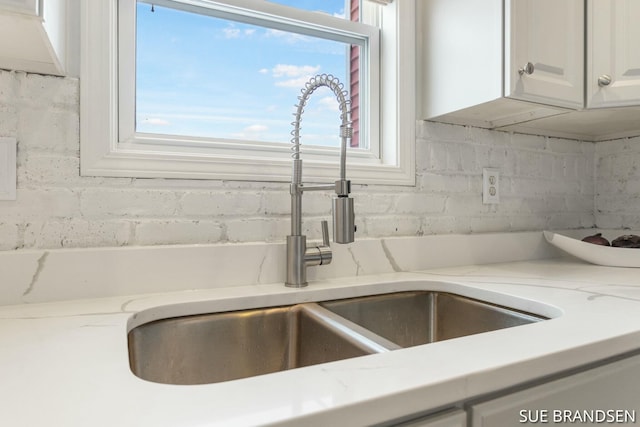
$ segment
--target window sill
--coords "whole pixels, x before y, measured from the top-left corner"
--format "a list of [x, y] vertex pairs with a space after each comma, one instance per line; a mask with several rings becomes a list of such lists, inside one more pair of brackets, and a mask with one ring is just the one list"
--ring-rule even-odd
[[[100, 152], [95, 147], [84, 147], [81, 153], [81, 175], [88, 176], [193, 179], [207, 179], [276, 182], [287, 182], [291, 180], [292, 162], [288, 152], [278, 157], [267, 157], [232, 155], [223, 156], [189, 152], [150, 151], [148, 145], [130, 144], [117, 144], [117, 148]], [[398, 166], [369, 162], [350, 162], [347, 155], [347, 178], [356, 184], [414, 185], [415, 181], [413, 165]], [[338, 178], [338, 160], [305, 160], [303, 155], [304, 168], [303, 177], [304, 182], [331, 182]]]

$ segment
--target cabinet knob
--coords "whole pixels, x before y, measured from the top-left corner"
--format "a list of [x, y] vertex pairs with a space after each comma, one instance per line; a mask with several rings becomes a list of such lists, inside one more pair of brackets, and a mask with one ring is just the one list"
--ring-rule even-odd
[[607, 86], [612, 82], [612, 78], [610, 75], [604, 74], [600, 76], [599, 75], [597, 82], [598, 82], [598, 86], [602, 87]]
[[535, 71], [534, 64], [530, 63], [532, 62], [527, 62], [523, 67], [518, 70], [518, 73], [521, 75], [525, 74], [530, 75]]

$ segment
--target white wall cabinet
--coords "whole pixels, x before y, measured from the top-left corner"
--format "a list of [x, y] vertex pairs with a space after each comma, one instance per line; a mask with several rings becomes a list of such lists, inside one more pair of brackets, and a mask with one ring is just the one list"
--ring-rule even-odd
[[6, 11], [10, 11], [33, 15], [38, 17], [39, 13], [39, 0], [0, 0], [0, 9]]
[[[425, 0], [419, 3], [419, 110], [421, 118], [456, 124], [466, 124], [493, 129], [596, 141], [640, 134], [640, 51], [633, 46], [640, 37], [640, 30], [634, 24], [640, 17], [640, 2], [632, 0]], [[611, 76], [611, 84], [598, 84], [598, 78], [606, 74]]]
[[590, 0], [588, 4], [587, 47], [588, 45], [587, 82], [587, 108], [594, 108], [626, 106], [640, 104], [640, 50], [637, 45], [640, 40], [640, 27], [638, 23], [640, 16], [640, 3], [636, 0]]
[[548, 105], [577, 109], [583, 106], [584, 56], [584, 0], [506, 0], [505, 5], [505, 95], [511, 98], [542, 103]]
[[[418, 3], [420, 20], [418, 42], [420, 54], [418, 80], [421, 96], [422, 117], [426, 119], [434, 118], [451, 123], [468, 124], [490, 128], [496, 128], [537, 118], [560, 114], [582, 105], [583, 35], [584, 0], [561, 0], [563, 7], [558, 7], [558, 0], [425, 0]], [[542, 24], [551, 19], [564, 25], [550, 25]], [[565, 31], [567, 25], [576, 27]]]
[[[594, 422], [577, 422], [581, 425], [603, 425], [603, 419], [615, 416], [617, 421], [621, 421], [632, 414], [636, 417], [640, 416], [640, 355], [609, 364], [482, 403], [475, 404], [470, 407], [472, 423], [472, 427], [487, 427], [516, 426], [522, 424], [573, 424], [576, 420], [576, 415], [588, 421], [590, 416], [594, 417]], [[620, 425], [636, 425], [637, 418], [634, 422], [614, 422]], [[610, 418], [608, 424], [614, 424]]]
[[0, 0], [0, 68], [46, 74], [61, 75], [66, 75], [67, 53], [67, 0]]

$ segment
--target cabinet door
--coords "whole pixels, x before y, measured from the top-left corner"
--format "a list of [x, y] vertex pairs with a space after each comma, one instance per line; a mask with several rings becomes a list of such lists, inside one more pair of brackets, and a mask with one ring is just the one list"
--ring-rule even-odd
[[640, 39], [640, 27], [638, 23], [640, 16], [640, 0], [589, 0], [587, 14], [587, 55], [588, 59], [587, 68], [587, 107], [592, 108], [635, 105], [640, 104], [640, 50], [638, 46]]
[[0, 10], [6, 10], [28, 14], [37, 16], [39, 13], [39, 4], [38, 0], [0, 0]]
[[395, 424], [394, 427], [467, 427], [466, 418], [466, 412], [458, 409], [453, 409], [439, 414], [431, 415], [408, 421], [399, 424]]
[[[615, 417], [615, 424], [624, 425], [636, 425], [631, 416], [637, 417], [640, 413], [640, 355], [624, 360], [606, 365], [489, 401], [471, 406], [472, 427], [489, 427], [516, 426], [522, 424], [571, 424], [590, 425], [613, 424], [610, 417]], [[591, 416], [594, 421], [589, 423]]]
[[505, 0], [505, 96], [512, 98], [556, 106], [581, 109], [584, 103], [584, 5], [583, 0]]

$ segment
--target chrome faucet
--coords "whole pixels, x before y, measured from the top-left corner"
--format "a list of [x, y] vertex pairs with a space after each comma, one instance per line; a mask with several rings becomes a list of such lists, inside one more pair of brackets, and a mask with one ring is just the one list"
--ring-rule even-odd
[[[332, 259], [332, 253], [329, 244], [328, 228], [327, 221], [322, 221], [322, 230], [323, 244], [307, 247], [306, 236], [301, 233], [302, 213], [302, 196], [304, 191], [334, 190], [336, 194], [332, 201], [333, 215], [333, 238], [335, 243], [350, 243], [354, 241], [354, 206], [353, 199], [349, 196], [351, 184], [346, 178], [346, 158], [347, 140], [351, 139], [353, 131], [350, 118], [351, 114], [350, 103], [343, 85], [338, 79], [331, 75], [322, 74], [312, 77], [301, 91], [296, 109], [292, 133], [293, 169], [290, 187], [291, 201], [291, 235], [287, 236], [286, 243], [286, 252], [287, 260], [285, 285], [289, 287], [302, 287], [307, 286], [306, 270], [308, 266], [325, 265], [330, 263]], [[341, 121], [340, 130], [341, 143], [340, 160], [340, 179], [333, 184], [306, 186], [302, 184], [302, 159], [300, 159], [300, 126], [302, 113], [310, 95], [317, 89], [323, 86], [328, 87], [335, 95], [339, 104]]]

